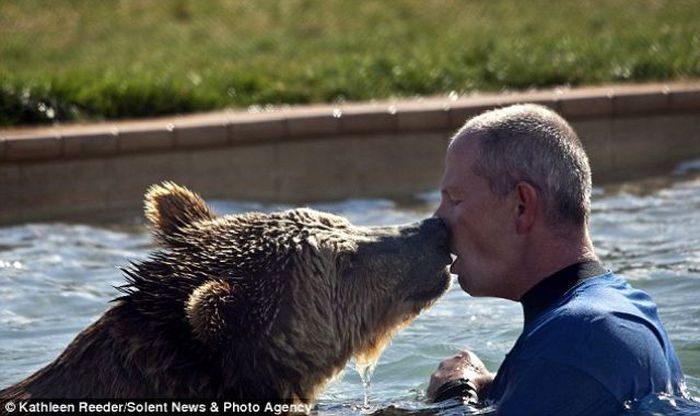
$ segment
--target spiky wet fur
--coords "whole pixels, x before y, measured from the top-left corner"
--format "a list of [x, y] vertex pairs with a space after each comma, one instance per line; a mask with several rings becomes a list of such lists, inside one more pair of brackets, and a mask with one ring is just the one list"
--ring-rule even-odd
[[368, 258], [361, 267], [382, 275], [367, 279], [346, 274], [355, 267], [353, 257], [362, 241], [368, 239], [367, 228], [354, 227], [341, 217], [302, 208], [273, 214], [252, 213], [217, 218], [197, 195], [170, 182], [150, 188], [146, 198], [146, 214], [160, 248], [145, 261], [132, 264], [123, 270], [127, 281], [115, 306], [79, 335], [55, 361], [22, 382], [0, 392], [1, 399], [81, 397], [187, 397], [259, 400], [282, 399], [311, 402], [325, 382], [339, 372], [353, 355], [366, 362], [375, 361], [395, 331], [407, 323], [446, 290], [448, 284], [439, 280], [432, 297], [421, 301], [408, 300], [412, 290], [399, 277], [410, 273], [416, 259]]

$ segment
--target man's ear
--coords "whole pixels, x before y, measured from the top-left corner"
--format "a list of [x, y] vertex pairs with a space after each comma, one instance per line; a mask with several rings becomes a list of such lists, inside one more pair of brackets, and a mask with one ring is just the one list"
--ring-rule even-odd
[[534, 225], [538, 214], [540, 199], [536, 188], [528, 182], [522, 181], [516, 184], [514, 195], [515, 199], [515, 218], [516, 232], [519, 234], [524, 234], [530, 231]]
[[178, 241], [182, 229], [198, 221], [215, 219], [215, 215], [202, 199], [201, 197], [186, 188], [170, 182], [164, 182], [150, 187], [145, 196], [145, 215], [150, 223], [155, 235], [162, 243], [171, 244]]

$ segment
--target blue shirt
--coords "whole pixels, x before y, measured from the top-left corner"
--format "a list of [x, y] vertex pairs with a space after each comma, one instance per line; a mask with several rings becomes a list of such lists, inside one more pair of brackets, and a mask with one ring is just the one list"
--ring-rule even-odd
[[586, 262], [572, 265], [545, 279], [528, 292], [521, 300], [525, 314], [524, 330], [500, 367], [488, 393], [488, 400], [496, 403], [500, 414], [535, 415], [597, 415], [618, 414], [626, 401], [643, 397], [651, 393], [681, 394], [682, 374], [680, 364], [657, 313], [655, 304], [647, 294], [630, 286], [627, 282], [602, 268], [598, 262]]

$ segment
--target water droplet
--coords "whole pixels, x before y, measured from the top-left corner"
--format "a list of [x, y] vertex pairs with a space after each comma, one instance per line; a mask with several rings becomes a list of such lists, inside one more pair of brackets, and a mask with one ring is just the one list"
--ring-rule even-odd
[[365, 362], [355, 362], [355, 369], [359, 374], [362, 381], [364, 395], [363, 406], [365, 409], [369, 408], [369, 391], [371, 383], [371, 378], [376, 367], [376, 362], [367, 363]]
[[342, 110], [338, 108], [334, 108], [332, 114], [334, 118], [340, 118], [342, 115]]
[[451, 101], [455, 101], [459, 98], [459, 94], [456, 91], [452, 90], [454, 91], [450, 91], [450, 92], [448, 95], [449, 100]]

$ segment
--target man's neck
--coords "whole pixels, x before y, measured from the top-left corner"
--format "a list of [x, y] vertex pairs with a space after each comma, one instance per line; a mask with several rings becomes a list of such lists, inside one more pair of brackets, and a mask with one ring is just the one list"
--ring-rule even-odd
[[584, 230], [578, 234], [565, 239], [553, 237], [542, 241], [538, 244], [530, 244], [531, 249], [523, 257], [519, 291], [513, 299], [518, 300], [527, 292], [540, 282], [554, 273], [576, 263], [598, 260], [587, 232]]
[[537, 284], [522, 296], [520, 300], [523, 306], [525, 325], [531, 322], [538, 317], [541, 313], [563, 297], [568, 291], [581, 282], [590, 278], [606, 274], [607, 271], [598, 260], [588, 260], [575, 263], [564, 268], [548, 276]]

